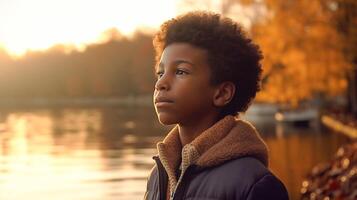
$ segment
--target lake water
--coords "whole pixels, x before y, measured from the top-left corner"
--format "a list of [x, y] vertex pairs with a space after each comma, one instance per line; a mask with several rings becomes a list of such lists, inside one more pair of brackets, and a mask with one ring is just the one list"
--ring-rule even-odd
[[[164, 127], [159, 124], [152, 108], [148, 107], [92, 108], [48, 108], [26, 109], [0, 109], [0, 200], [107, 200], [130, 200], [142, 199], [145, 190], [147, 175], [154, 163], [152, 156], [156, 154], [155, 146], [172, 127]], [[253, 122], [270, 148], [270, 168], [284, 183], [288, 189], [291, 199], [298, 199], [303, 177], [319, 162], [328, 161], [340, 145], [348, 141], [345, 137], [325, 130], [306, 128], [293, 128], [280, 125], [265, 120], [265, 123]]]

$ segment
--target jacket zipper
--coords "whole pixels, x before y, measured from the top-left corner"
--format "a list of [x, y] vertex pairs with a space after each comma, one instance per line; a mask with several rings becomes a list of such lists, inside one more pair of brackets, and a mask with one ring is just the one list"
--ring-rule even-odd
[[154, 159], [156, 163], [158, 168], [159, 178], [159, 192], [160, 200], [166, 200], [167, 186], [168, 179], [168, 175], [167, 175], [165, 170], [158, 156], [154, 156], [153, 159]]
[[187, 181], [191, 181], [188, 179], [191, 179], [193, 171], [195, 167], [196, 166], [192, 165], [188, 167], [182, 175], [183, 176], [182, 179], [170, 196], [170, 200], [174, 200], [175, 199], [179, 200], [183, 199], [184, 194], [186, 189], [187, 183]]

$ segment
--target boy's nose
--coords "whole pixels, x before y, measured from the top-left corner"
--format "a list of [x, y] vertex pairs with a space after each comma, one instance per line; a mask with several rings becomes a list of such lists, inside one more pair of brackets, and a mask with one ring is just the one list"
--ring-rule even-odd
[[169, 89], [169, 85], [168, 82], [164, 76], [163, 76], [159, 79], [158, 79], [155, 85], [155, 89], [159, 91], [160, 90], [167, 90]]

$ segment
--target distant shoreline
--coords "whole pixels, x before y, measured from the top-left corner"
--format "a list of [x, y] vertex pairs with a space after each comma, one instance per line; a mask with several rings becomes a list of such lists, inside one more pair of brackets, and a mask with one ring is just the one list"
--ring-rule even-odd
[[14, 98], [0, 98], [0, 107], [35, 107], [58, 106], [152, 106], [152, 95], [141, 95], [139, 96], [114, 97], [94, 97], [72, 98], [28, 98], [24, 99]]

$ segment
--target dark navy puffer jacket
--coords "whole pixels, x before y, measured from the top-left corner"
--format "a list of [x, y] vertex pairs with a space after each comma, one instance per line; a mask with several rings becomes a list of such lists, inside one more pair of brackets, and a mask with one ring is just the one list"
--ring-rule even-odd
[[275, 176], [271, 173], [267, 167], [268, 162], [267, 149], [265, 144], [253, 126], [247, 122], [242, 120], [237, 120], [231, 116], [227, 116], [205, 131], [191, 143], [182, 147], [179, 138], [178, 128], [176, 127], [168, 134], [164, 141], [158, 144], [158, 156], [153, 156], [156, 163], [149, 176], [144, 200], [165, 200], [169, 199], [176, 200], [283, 200], [288, 200], [288, 194], [282, 182]]
[[[288, 194], [282, 182], [273, 175], [261, 162], [254, 158], [250, 157], [244, 157], [227, 162], [220, 166], [204, 169], [200, 169], [196, 166], [191, 166], [185, 173], [182, 181], [177, 189], [173, 199], [176, 200], [182, 199], [193, 200], [288, 200]], [[147, 187], [147, 191], [144, 199], [149, 200], [163, 200], [167, 199], [166, 195], [167, 185], [167, 175], [160, 162], [157, 164], [151, 172]]]

